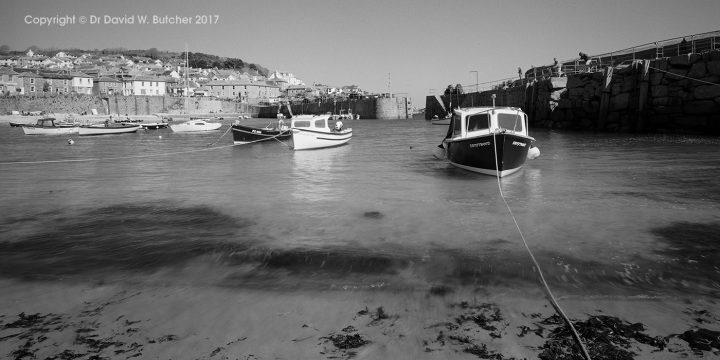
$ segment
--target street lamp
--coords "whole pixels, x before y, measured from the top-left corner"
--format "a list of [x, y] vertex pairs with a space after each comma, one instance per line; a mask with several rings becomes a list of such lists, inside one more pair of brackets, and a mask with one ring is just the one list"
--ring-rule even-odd
[[479, 85], [478, 78], [478, 71], [473, 70], [473, 71], [470, 71], [470, 73], [474, 73], [473, 72], [476, 74], [476, 92], [480, 91], [479, 90], [478, 85]]
[[[476, 93], [479, 92], [478, 85], [478, 71], [477, 71], [474, 70], [469, 72], [472, 73], [474, 72], [476, 75]], [[471, 94], [471, 106], [474, 106], [474, 96], [475, 95]]]

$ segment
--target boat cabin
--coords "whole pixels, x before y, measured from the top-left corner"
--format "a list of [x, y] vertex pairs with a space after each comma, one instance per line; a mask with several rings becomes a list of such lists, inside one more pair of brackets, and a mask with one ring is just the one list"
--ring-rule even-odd
[[325, 115], [321, 116], [316, 116], [310, 117], [302, 116], [294, 117], [291, 122], [291, 126], [292, 128], [330, 132], [331, 130], [328, 124], [329, 116]]
[[42, 118], [37, 120], [35, 125], [33, 126], [40, 127], [56, 127], [55, 120], [57, 119], [49, 117], [47, 118]]
[[456, 109], [453, 113], [449, 129], [446, 138], [450, 138], [455, 139], [486, 135], [493, 133], [504, 132], [527, 136], [528, 134], [528, 117], [520, 108], [474, 107], [476, 108], [470, 108]]

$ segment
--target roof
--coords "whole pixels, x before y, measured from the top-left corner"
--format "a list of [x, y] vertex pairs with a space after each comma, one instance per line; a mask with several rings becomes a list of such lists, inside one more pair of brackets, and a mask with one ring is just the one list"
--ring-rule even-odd
[[43, 78], [56, 79], [72, 79], [72, 76], [63, 74], [55, 73], [43, 73], [39, 76]]
[[18, 73], [14, 71], [10, 68], [6, 67], [0, 67], [0, 74], [17, 75], [18, 75]]
[[122, 82], [118, 80], [113, 78], [107, 77], [101, 77], [97, 79], [94, 80], [97, 82], [110, 82], [118, 83]]
[[155, 77], [149, 76], [137, 76], [133, 77], [126, 80], [135, 81], [150, 81], [160, 82], [164, 82], [168, 81], [164, 78]]

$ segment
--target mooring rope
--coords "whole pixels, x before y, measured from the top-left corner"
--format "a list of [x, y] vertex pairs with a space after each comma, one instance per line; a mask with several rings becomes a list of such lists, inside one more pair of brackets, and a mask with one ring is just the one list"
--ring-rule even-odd
[[[268, 140], [273, 139], [277, 140], [279, 134], [272, 137], [261, 139], [240, 144], [233, 144], [187, 150], [163, 153], [151, 154], [134, 155], [115, 157], [90, 158], [76, 159], [45, 160], [27, 161], [0, 162], [0, 166], [5, 165], [39, 164], [58, 163], [88, 162], [97, 161], [116, 160], [133, 159], [157, 157], [191, 153], [213, 150], [236, 146], [246, 145]], [[217, 140], [211, 144], [211, 145], [217, 142]], [[284, 143], [283, 143], [285, 146], [290, 146]], [[221, 137], [225, 135], [224, 133]]]
[[232, 123], [228, 128], [225, 133], [224, 133], [213, 142], [207, 145], [210, 146], [211, 146], [218, 142], [221, 138], [225, 136], [231, 129], [232, 131]]
[[542, 285], [550, 303], [558, 314], [562, 317], [564, 321], [570, 329], [573, 337], [583, 356], [587, 360], [592, 360], [585, 345], [576, 330], [571, 321], [564, 312], [553, 295], [545, 279], [542, 271], [524, 236], [518, 223], [506, 199], [502, 190], [502, 185], [500, 179], [500, 171], [498, 165], [498, 153], [497, 148], [496, 133], [493, 133], [493, 138], [495, 153], [496, 177], [500, 195], [516, 227], [526, 249], [538, 273]]
[[651, 66], [648, 68], [658, 71], [670, 74], [674, 76], [675, 76], [692, 80], [699, 82], [705, 83], [711, 85], [720, 86], [720, 84], [711, 82], [696, 78], [686, 76], [674, 73], [669, 71], [663, 70]]

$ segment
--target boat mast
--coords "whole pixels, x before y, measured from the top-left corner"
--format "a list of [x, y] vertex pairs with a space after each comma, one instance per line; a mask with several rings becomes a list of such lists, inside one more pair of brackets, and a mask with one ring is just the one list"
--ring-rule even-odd
[[189, 98], [188, 97], [189, 88], [188, 85], [188, 68], [189, 64], [188, 59], [188, 46], [186, 42], [185, 46], [186, 58], [185, 75], [185, 87], [184, 91], [185, 99], [185, 110], [188, 115], [188, 120], [190, 120], [189, 108], [188, 103]]

